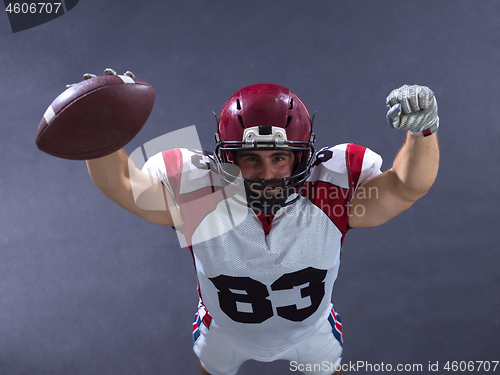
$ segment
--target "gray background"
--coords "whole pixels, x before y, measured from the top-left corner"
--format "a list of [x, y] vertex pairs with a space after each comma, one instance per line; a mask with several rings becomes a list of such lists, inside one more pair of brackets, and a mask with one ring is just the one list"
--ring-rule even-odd
[[[0, 14], [0, 161], [0, 375], [160, 374], [196, 374], [196, 359], [191, 350], [191, 325], [197, 302], [195, 274], [188, 251], [179, 247], [173, 230], [149, 224], [127, 213], [103, 196], [89, 179], [84, 163], [54, 158], [39, 151], [33, 142], [37, 126], [47, 106], [69, 83], [78, 82], [85, 71], [100, 74], [108, 66], [121, 73], [130, 70], [157, 89], [156, 105], [143, 131], [125, 148], [128, 152], [170, 131], [196, 124], [203, 148], [213, 150], [214, 115], [238, 88], [255, 82], [272, 82], [292, 88], [316, 115], [317, 147], [347, 142], [362, 144], [381, 154], [388, 169], [405, 136], [385, 123], [385, 98], [391, 90], [405, 83], [425, 84], [434, 90], [439, 101], [441, 161], [439, 177], [430, 192], [406, 212], [382, 227], [352, 230], [346, 237], [340, 274], [334, 290], [334, 301], [344, 326], [344, 362], [366, 361], [372, 364], [439, 364], [441, 374], [446, 361], [500, 361], [499, 241], [499, 150], [500, 2], [496, 0], [376, 0], [171, 1], [83, 0], [69, 13], [39, 27], [12, 34], [6, 14]], [[265, 363], [247, 362], [238, 374], [265, 374], [288, 373], [288, 362]]]

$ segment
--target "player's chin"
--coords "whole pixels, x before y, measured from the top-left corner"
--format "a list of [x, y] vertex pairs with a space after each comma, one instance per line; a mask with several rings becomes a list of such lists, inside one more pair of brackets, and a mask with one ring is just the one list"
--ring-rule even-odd
[[264, 191], [264, 195], [268, 198], [271, 198], [279, 194], [281, 194], [281, 189], [267, 189]]
[[272, 198], [276, 198], [282, 196], [283, 194], [283, 190], [281, 189], [268, 189], [264, 190], [261, 190], [257, 192], [256, 190], [255, 195], [262, 197], [268, 198], [268, 199]]
[[268, 198], [272, 198], [276, 195], [281, 194], [282, 189], [278, 188], [272, 189], [268, 187], [265, 189], [260, 188], [256, 188], [255, 186], [251, 187], [250, 186], [250, 191], [251, 197], [256, 198], [264, 197]]

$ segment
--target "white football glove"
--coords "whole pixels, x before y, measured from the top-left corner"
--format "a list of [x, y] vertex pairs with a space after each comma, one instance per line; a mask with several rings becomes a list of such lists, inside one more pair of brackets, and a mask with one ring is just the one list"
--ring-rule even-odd
[[392, 91], [387, 98], [386, 102], [390, 108], [386, 117], [389, 124], [396, 129], [408, 129], [413, 135], [427, 136], [432, 134], [437, 131], [439, 124], [437, 101], [432, 90], [425, 86], [413, 85], [405, 85]]
[[[104, 75], [117, 75], [116, 71], [110, 68], [108, 68], [104, 70]], [[95, 74], [87, 73], [86, 72], [83, 76], [83, 80], [92, 79], [90, 78], [94, 78], [97, 76]], [[135, 76], [130, 70], [123, 74], [132, 78], [135, 78]], [[72, 83], [74, 84], [70, 84], [66, 85], [66, 88], [69, 88], [75, 85], [77, 83]]]

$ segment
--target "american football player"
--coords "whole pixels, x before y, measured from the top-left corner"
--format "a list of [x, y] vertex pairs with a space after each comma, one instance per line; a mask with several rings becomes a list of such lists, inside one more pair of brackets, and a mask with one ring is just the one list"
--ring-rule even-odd
[[[123, 149], [102, 158], [87, 161], [90, 176], [104, 194], [127, 210], [150, 222], [176, 228], [185, 240], [193, 258], [198, 281], [199, 304], [193, 324], [193, 350], [198, 356], [201, 374], [234, 375], [247, 359], [269, 362], [280, 359], [290, 360], [291, 368], [307, 374], [341, 374], [343, 341], [341, 321], [331, 301], [332, 289], [338, 274], [342, 242], [350, 228], [379, 226], [406, 210], [429, 190], [437, 175], [439, 159], [437, 132], [439, 124], [436, 100], [432, 91], [424, 86], [403, 86], [391, 92], [387, 99], [388, 108], [387, 119], [392, 128], [407, 130], [406, 138], [390, 169], [381, 172], [381, 157], [367, 148], [353, 144], [343, 144], [315, 151], [311, 116], [301, 99], [289, 89], [275, 84], [256, 84], [239, 89], [224, 105], [218, 119], [215, 153], [184, 149], [167, 150], [150, 158], [141, 171], [134, 166]], [[165, 209], [150, 209], [156, 204]], [[133, 194], [138, 186], [142, 194]]]

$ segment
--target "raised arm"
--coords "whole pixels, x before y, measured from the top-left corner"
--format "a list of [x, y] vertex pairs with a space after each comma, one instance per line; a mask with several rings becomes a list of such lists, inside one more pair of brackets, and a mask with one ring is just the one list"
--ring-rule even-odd
[[[437, 115], [437, 103], [431, 90], [422, 86], [404, 86], [390, 94], [387, 100], [391, 107], [388, 113], [388, 121], [395, 129], [408, 129], [405, 142], [394, 160], [392, 168], [362, 184], [363, 189], [359, 189], [352, 201], [352, 212], [360, 215], [352, 215], [349, 219], [349, 226], [354, 227], [365, 227], [381, 225], [406, 210], [417, 200], [427, 193], [433, 184], [437, 175], [439, 162], [439, 153], [438, 140], [436, 131], [439, 125], [439, 119]], [[365, 191], [372, 192], [367, 196]], [[359, 205], [363, 206], [355, 209]]]
[[90, 176], [95, 184], [107, 197], [115, 202], [123, 208], [149, 222], [167, 226], [174, 226], [174, 219], [176, 223], [178, 219], [172, 196], [165, 188], [161, 182], [148, 174], [137, 169], [124, 150], [121, 149], [116, 152], [101, 158], [86, 161]]

